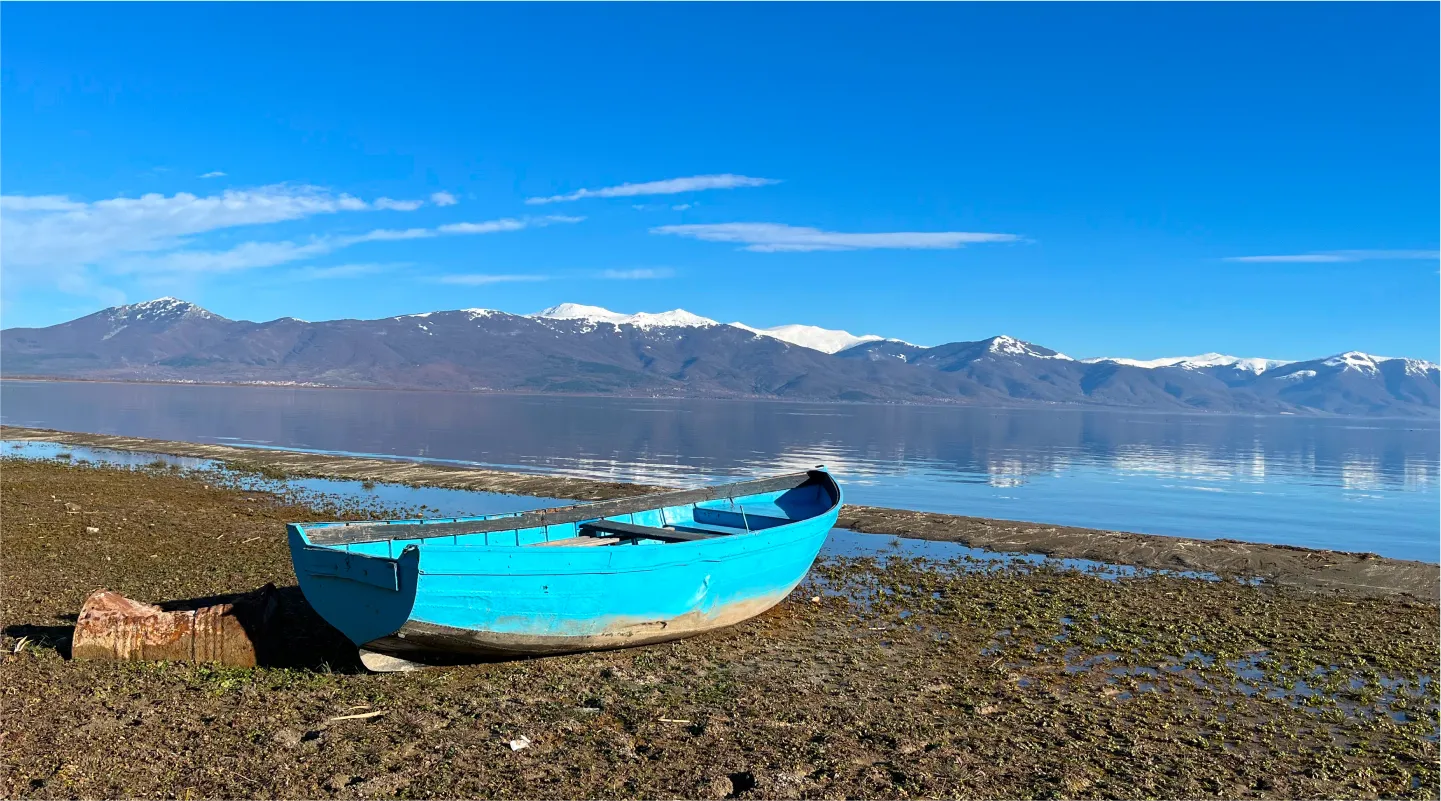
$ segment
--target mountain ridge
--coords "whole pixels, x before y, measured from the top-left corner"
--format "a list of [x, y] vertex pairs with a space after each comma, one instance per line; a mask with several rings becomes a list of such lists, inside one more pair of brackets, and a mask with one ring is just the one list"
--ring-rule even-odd
[[800, 325], [762, 329], [723, 323], [682, 310], [628, 315], [593, 306], [562, 304], [527, 316], [479, 308], [427, 312], [370, 320], [305, 321], [289, 317], [263, 322], [229, 320], [189, 302], [167, 297], [103, 310], [53, 327], [0, 330], [0, 356], [6, 373], [75, 378], [300, 384], [717, 397], [769, 397], [813, 400], [1032, 405], [1075, 405], [1220, 412], [1437, 417], [1441, 370], [1426, 360], [1374, 356], [1356, 351], [1296, 362], [1242, 358], [1213, 353], [1156, 360], [1080, 359], [1007, 335], [926, 347], [896, 340]]

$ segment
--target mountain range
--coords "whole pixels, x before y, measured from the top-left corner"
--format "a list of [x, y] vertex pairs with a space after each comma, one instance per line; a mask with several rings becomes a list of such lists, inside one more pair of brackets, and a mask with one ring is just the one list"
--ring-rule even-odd
[[1441, 371], [1431, 362], [1353, 352], [1296, 362], [1208, 354], [1145, 361], [1123, 358], [1075, 359], [1048, 348], [1006, 336], [926, 347], [898, 340], [796, 324], [760, 330], [740, 323], [725, 324], [681, 310], [626, 315], [591, 306], [564, 304], [527, 316], [480, 308], [431, 312], [380, 319], [309, 322], [289, 317], [261, 323], [227, 319], [181, 299], [161, 299], [112, 308], [47, 328], [13, 328], [0, 331], [0, 367], [6, 375], [126, 380], [145, 380], [706, 397], [762, 397], [810, 400], [948, 403], [1001, 406], [1038, 405], [1116, 406], [1165, 411], [1436, 417], [1441, 399]]

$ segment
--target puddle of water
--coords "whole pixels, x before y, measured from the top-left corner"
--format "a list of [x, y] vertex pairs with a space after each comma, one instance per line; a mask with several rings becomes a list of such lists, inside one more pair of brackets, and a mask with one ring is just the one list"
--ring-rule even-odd
[[[1074, 570], [1110, 580], [1158, 575], [1216, 581], [1221, 579], [1214, 573], [1191, 571], [1160, 571], [1124, 565], [1117, 565], [1081, 559], [1057, 559], [1038, 554], [1006, 553], [985, 550], [952, 542], [927, 540], [857, 532], [839, 527], [831, 530], [820, 552], [820, 558], [874, 558], [882, 567], [891, 558], [927, 560], [929, 567], [944, 571], [960, 570], [975, 571], [1021, 566], [1043, 567], [1061, 570]], [[1246, 582], [1253, 585], [1263, 584], [1262, 579], [1251, 579]]]
[[89, 447], [76, 447], [47, 442], [0, 440], [0, 454], [28, 459], [57, 459], [69, 453], [69, 461], [128, 467], [153, 467], [173, 465], [181, 470], [217, 472], [244, 489], [291, 494], [301, 501], [320, 499], [372, 509], [423, 512], [425, 517], [465, 517], [524, 511], [566, 505], [572, 502], [550, 498], [432, 487], [414, 487], [398, 484], [322, 478], [271, 479], [232, 470], [215, 460]]
[[0, 455], [31, 459], [66, 459], [73, 462], [94, 462], [127, 467], [151, 466], [159, 462], [189, 470], [202, 470], [219, 469], [219, 465], [213, 460], [79, 446], [71, 446], [48, 442], [0, 440]]

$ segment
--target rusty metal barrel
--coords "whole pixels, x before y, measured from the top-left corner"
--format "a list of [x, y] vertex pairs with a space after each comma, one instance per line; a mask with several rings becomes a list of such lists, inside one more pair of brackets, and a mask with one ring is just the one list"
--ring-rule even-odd
[[270, 584], [255, 591], [196, 608], [167, 611], [158, 606], [142, 603], [108, 590], [97, 590], [86, 597], [76, 623], [72, 645], [72, 658], [82, 660], [211, 662], [234, 666], [255, 666], [257, 662], [257, 645], [275, 607], [275, 588]]

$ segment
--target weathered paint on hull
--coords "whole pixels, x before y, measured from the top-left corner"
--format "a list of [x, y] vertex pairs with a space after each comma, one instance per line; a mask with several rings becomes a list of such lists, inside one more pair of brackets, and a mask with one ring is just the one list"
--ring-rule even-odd
[[720, 519], [745, 509], [747, 524], [766, 527], [695, 542], [634, 544], [599, 547], [526, 547], [535, 543], [576, 536], [576, 526], [422, 539], [390, 539], [325, 546], [311, 544], [300, 526], [291, 526], [291, 547], [301, 588], [319, 614], [366, 650], [421, 661], [439, 658], [503, 658], [619, 648], [676, 639], [736, 624], [775, 606], [805, 577], [841, 507], [841, 491], [827, 473], [814, 470], [815, 481], [787, 491], [634, 513], [619, 521], [648, 526], [686, 524], [686, 516]]
[[553, 635], [499, 632], [442, 626], [413, 620], [406, 622], [396, 634], [365, 643], [363, 649], [415, 660], [456, 655], [487, 659], [502, 659], [619, 649], [671, 641], [735, 625], [765, 612], [785, 598], [785, 594], [730, 604], [712, 615], [688, 614], [674, 620], [617, 624], [598, 634], [582, 635]]

